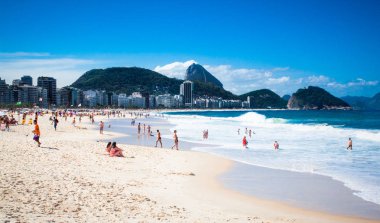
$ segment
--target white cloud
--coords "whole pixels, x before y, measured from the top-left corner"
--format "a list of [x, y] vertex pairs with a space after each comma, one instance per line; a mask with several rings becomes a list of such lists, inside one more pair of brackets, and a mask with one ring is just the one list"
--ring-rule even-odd
[[346, 83], [330, 82], [326, 85], [335, 88], [345, 88], [360, 87], [373, 86], [377, 86], [379, 82], [380, 81], [368, 81], [361, 78], [357, 78], [355, 81], [351, 81]]
[[267, 78], [269, 79], [265, 82], [270, 85], [275, 84], [282, 84], [288, 82], [290, 79], [290, 77], [286, 76], [281, 76], [283, 77], [275, 78]]
[[0, 57], [43, 57], [50, 56], [50, 53], [40, 52], [0, 52]]
[[188, 60], [190, 61], [180, 62], [175, 62], [161, 66], [156, 66], [153, 70], [159, 73], [164, 74], [169, 77], [172, 77], [180, 79], [184, 79], [184, 78], [186, 71], [186, 69], [192, 64], [197, 62], [194, 60]]
[[348, 82], [347, 85], [348, 87], [357, 86], [376, 86], [378, 83], [378, 81], [367, 81], [361, 78], [357, 78], [357, 80], [356, 81]]
[[306, 80], [307, 83], [312, 84], [325, 84], [329, 82], [330, 80], [330, 78], [326, 76], [322, 75], [317, 76], [315, 75], [311, 75], [313, 76], [308, 76]]

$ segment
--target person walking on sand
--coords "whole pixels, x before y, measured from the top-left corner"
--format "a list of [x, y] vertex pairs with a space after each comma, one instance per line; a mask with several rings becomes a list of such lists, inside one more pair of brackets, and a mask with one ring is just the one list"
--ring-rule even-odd
[[58, 120], [55, 116], [53, 119], [53, 125], [56, 132], [57, 129], [57, 125], [59, 121]]
[[99, 126], [100, 124], [100, 134], [103, 134], [104, 126], [104, 124], [101, 120]]
[[175, 146], [177, 151], [178, 149], [178, 141], [179, 143], [178, 139], [177, 132], [178, 131], [174, 130], [174, 136], [173, 134], [174, 144], [171, 148], [172, 150]]
[[352, 144], [352, 140], [353, 139], [349, 138], [348, 143], [347, 151], [348, 149], [352, 150], [353, 142]]
[[161, 146], [162, 149], [162, 143], [161, 134], [159, 130], [157, 130], [157, 138], [155, 147], [157, 147], [157, 143], [159, 142]]
[[247, 147], [248, 144], [248, 140], [247, 142], [246, 136], [244, 136], [242, 142], [244, 148], [248, 149], [248, 145]]
[[39, 126], [36, 120], [35, 119], [34, 124], [35, 126], [33, 131], [32, 131], [34, 134], [33, 140], [37, 142], [38, 143], [38, 147], [40, 147], [41, 143], [39, 140], [40, 138], [40, 131]]
[[75, 128], [76, 121], [74, 116], [72, 123], [72, 124]]
[[277, 141], [275, 141], [274, 144], [274, 149], [277, 150], [279, 149], [279, 145]]

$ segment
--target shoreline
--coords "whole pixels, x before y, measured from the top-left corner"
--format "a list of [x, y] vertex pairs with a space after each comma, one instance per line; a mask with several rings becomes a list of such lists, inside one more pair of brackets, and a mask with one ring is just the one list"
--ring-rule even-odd
[[[147, 147], [120, 144], [127, 158], [109, 157], [105, 152], [105, 142], [126, 135], [107, 131], [103, 136], [99, 134], [98, 125], [91, 125], [86, 118], [81, 124], [82, 128], [73, 127], [69, 121], [61, 121], [55, 133], [47, 116], [39, 118], [42, 135], [41, 140], [43, 146], [39, 147], [31, 140], [31, 126], [19, 126], [11, 127], [12, 132], [1, 132], [3, 139], [1, 143], [0, 157], [1, 167], [0, 178], [2, 183], [0, 187], [0, 220], [37, 222], [46, 221], [103, 221], [112, 222], [131, 221], [154, 222], [158, 221], [171, 222], [335, 222], [379, 222], [365, 219], [332, 215], [296, 208], [276, 202], [263, 200], [225, 188], [217, 179], [233, 166], [233, 161], [206, 153], [194, 151], [177, 151]], [[97, 122], [106, 117], [96, 117]]]
[[241, 193], [261, 199], [266, 200], [283, 203], [298, 208], [330, 214], [352, 217], [366, 218], [374, 220], [380, 220], [380, 205], [363, 199], [355, 195], [353, 190], [345, 186], [343, 182], [334, 179], [328, 176], [310, 173], [303, 173], [285, 170], [281, 170], [238, 162], [234, 162], [234, 166], [218, 178], [224, 185], [228, 189], [235, 190]]
[[[366, 218], [374, 220], [380, 220], [380, 205], [365, 200], [355, 195], [353, 190], [345, 186], [343, 182], [324, 175], [283, 170], [242, 163], [219, 155], [206, 152], [201, 152], [232, 161], [229, 168], [224, 171], [217, 179], [225, 188], [256, 198], [270, 201], [283, 203], [293, 207], [334, 215], [338, 215], [352, 217]], [[269, 190], [277, 189], [269, 183], [265, 184], [266, 180], [273, 180], [258, 171], [258, 169], [274, 177], [282, 177], [281, 173], [293, 178], [302, 183], [303, 186], [317, 190], [317, 193], [306, 189], [302, 190], [302, 187], [296, 187], [296, 185], [287, 188], [290, 192], [286, 190], [277, 191], [276, 196], [270, 195]], [[165, 126], [165, 132], [174, 126], [165, 119], [161, 118], [153, 117], [149, 121], [153, 120], [160, 123], [160, 127]], [[257, 182], [252, 181], [248, 182], [241, 177], [237, 177], [233, 175], [241, 174], [245, 177], [249, 177], [254, 180], [256, 176], [252, 174], [252, 170], [263, 178]], [[188, 143], [186, 150], [191, 149], [191, 147], [209, 146], [210, 145]], [[330, 191], [338, 191], [339, 195], [338, 199], [331, 199], [334, 194]], [[280, 182], [280, 184], [288, 184], [291, 179]], [[299, 196], [298, 193], [303, 193], [304, 197]], [[287, 196], [282, 195], [284, 192], [288, 194]], [[259, 193], [265, 193], [264, 197]], [[253, 185], [254, 189], [248, 188]], [[228, 182], [228, 177], [231, 182]], [[259, 186], [263, 184], [266, 186]]]

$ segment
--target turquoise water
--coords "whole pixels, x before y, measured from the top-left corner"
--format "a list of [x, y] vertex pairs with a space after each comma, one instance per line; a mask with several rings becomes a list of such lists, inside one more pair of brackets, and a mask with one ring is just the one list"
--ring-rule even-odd
[[[348, 187], [354, 190], [356, 195], [366, 200], [380, 204], [380, 112], [352, 111], [299, 111], [277, 110], [254, 110], [250, 111], [202, 111], [165, 113], [170, 123], [174, 124], [173, 129], [177, 129], [180, 139], [210, 145], [209, 147], [195, 148], [193, 149], [226, 157], [239, 162], [266, 167], [301, 172], [314, 173], [329, 176], [342, 182]], [[244, 149], [241, 144], [243, 135], [247, 135], [249, 149]], [[353, 151], [346, 150], [347, 141], [350, 136], [353, 141]], [[209, 130], [209, 140], [202, 140], [202, 130]], [[275, 140], [280, 143], [280, 150], [276, 151], [272, 148]], [[245, 132], [246, 128], [254, 132], [250, 138]]]
[[[380, 111], [355, 111], [333, 110], [327, 111], [307, 110], [303, 111], [295, 110], [252, 110], [256, 113], [264, 115], [266, 118], [281, 119], [285, 119], [287, 123], [312, 124], [323, 124], [340, 127], [347, 128], [370, 129], [380, 129]], [[169, 113], [172, 115], [195, 115], [207, 117], [238, 117], [242, 115], [247, 113], [249, 111], [222, 111], [218, 112], [212, 111], [194, 111], [192, 112], [181, 112]]]

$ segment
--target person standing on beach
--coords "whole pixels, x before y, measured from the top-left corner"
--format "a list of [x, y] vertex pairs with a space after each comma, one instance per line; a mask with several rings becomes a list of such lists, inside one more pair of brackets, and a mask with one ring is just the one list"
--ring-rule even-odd
[[101, 120], [99, 126], [100, 124], [100, 134], [103, 134], [104, 126], [104, 124]]
[[274, 149], [277, 150], [279, 149], [279, 145], [277, 141], [275, 141], [274, 144]]
[[74, 116], [72, 123], [75, 128], [76, 121]]
[[178, 139], [177, 132], [178, 131], [174, 130], [174, 136], [173, 134], [174, 144], [171, 148], [172, 150], [175, 146], [177, 151], [178, 149], [178, 141], [179, 143]]
[[38, 143], [38, 147], [40, 147], [41, 144], [39, 140], [40, 138], [40, 131], [38, 123], [37, 125], [37, 120], [34, 120], [34, 124], [35, 126], [33, 131], [32, 131], [34, 134], [33, 140], [37, 142]]
[[248, 149], [248, 145], [247, 147], [248, 144], [248, 140], [247, 142], [246, 136], [244, 136], [242, 142], [244, 148]]
[[59, 122], [56, 116], [55, 118], [54, 116], [53, 121], [53, 125], [56, 132], [58, 122]]
[[159, 142], [161, 146], [162, 149], [162, 143], [161, 134], [159, 130], [157, 130], [157, 138], [155, 147], [157, 147], [157, 143]]
[[249, 132], [249, 136], [251, 139], [252, 130], [250, 128]]
[[145, 122], [143, 126], [144, 134], [146, 133], [146, 127]]
[[353, 139], [349, 138], [348, 143], [347, 151], [348, 149], [352, 150], [352, 145], [353, 147], [352, 140]]
[[239, 136], [240, 134], [240, 129], [237, 130], [238, 134]]
[[150, 125], [147, 126], [148, 136], [152, 135], [151, 134], [151, 129]]
[[141, 130], [141, 126], [139, 122], [137, 127], [138, 129], [138, 134], [140, 135]]

